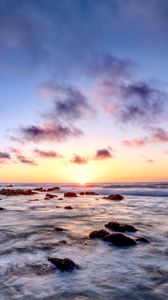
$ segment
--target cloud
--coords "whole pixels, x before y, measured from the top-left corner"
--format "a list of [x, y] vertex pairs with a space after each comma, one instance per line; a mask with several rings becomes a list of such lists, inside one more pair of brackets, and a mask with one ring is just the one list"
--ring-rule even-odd
[[10, 154], [7, 152], [0, 152], [0, 164], [3, 164], [10, 160], [11, 158]]
[[111, 81], [114, 80], [125, 78], [131, 77], [136, 64], [132, 61], [128, 59], [122, 59], [107, 53], [97, 57], [94, 57], [93, 61], [91, 61], [89, 67], [88, 66], [89, 73], [97, 78], [109, 79], [109, 77]]
[[33, 160], [27, 158], [24, 156], [21, 155], [17, 156], [18, 161], [24, 164], [35, 166], [37, 166], [37, 163]]
[[89, 105], [88, 100], [79, 89], [69, 86], [64, 86], [52, 81], [48, 81], [41, 84], [39, 87], [43, 95], [48, 96], [52, 96], [53, 108], [52, 106], [51, 112], [48, 113], [49, 118], [55, 119], [56, 117], [59, 118], [71, 120], [75, 121], [82, 118], [90, 115], [94, 112], [93, 108]]
[[44, 158], [58, 158], [63, 157], [56, 152], [54, 151], [49, 150], [51, 151], [46, 151], [38, 149], [35, 149], [34, 152], [37, 156]]
[[146, 162], [152, 164], [156, 162], [152, 159], [146, 158]]
[[37, 125], [33, 125], [26, 127], [22, 127], [20, 130], [21, 135], [23, 140], [35, 142], [43, 141], [48, 140], [52, 141], [53, 140], [59, 142], [63, 141], [70, 137], [77, 137], [82, 135], [83, 134], [82, 131], [72, 126], [70, 127], [65, 126], [58, 123], [57, 124], [53, 123], [44, 123], [46, 124]]
[[144, 139], [134, 139], [130, 140], [125, 140], [121, 143], [123, 143], [123, 145], [130, 147], [136, 147], [137, 148], [142, 147], [146, 145], [146, 140]]
[[168, 129], [167, 131], [162, 128], [152, 128], [151, 131], [152, 129], [152, 133], [150, 138], [152, 142], [157, 143], [164, 142], [168, 142]]
[[113, 157], [109, 150], [104, 148], [105, 149], [101, 149], [97, 150], [97, 151], [95, 155], [95, 159], [103, 160], [104, 159], [112, 158]]
[[80, 164], [87, 164], [88, 162], [88, 158], [82, 157], [78, 155], [75, 154], [73, 158], [71, 159], [71, 163]]

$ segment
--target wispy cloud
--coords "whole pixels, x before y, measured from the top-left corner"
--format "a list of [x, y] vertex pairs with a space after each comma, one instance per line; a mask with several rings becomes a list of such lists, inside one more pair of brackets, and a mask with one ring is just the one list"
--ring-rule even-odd
[[21, 163], [28, 165], [37, 166], [37, 163], [33, 160], [25, 157], [25, 156], [20, 155], [18, 156], [17, 157], [18, 161]]
[[35, 149], [34, 152], [37, 156], [44, 158], [58, 158], [62, 157], [61, 155], [56, 152], [51, 150], [49, 151], [42, 150], [38, 149]]
[[3, 164], [8, 162], [11, 158], [10, 154], [7, 152], [0, 152], [0, 164]]
[[32, 125], [27, 127], [23, 127], [20, 129], [21, 137], [23, 140], [36, 142], [48, 140], [52, 141], [53, 140], [59, 142], [63, 141], [70, 137], [77, 137], [82, 135], [83, 134], [82, 131], [72, 126], [70, 127], [65, 126], [58, 123], [57, 124], [53, 123], [46, 123], [44, 124], [36, 125]]

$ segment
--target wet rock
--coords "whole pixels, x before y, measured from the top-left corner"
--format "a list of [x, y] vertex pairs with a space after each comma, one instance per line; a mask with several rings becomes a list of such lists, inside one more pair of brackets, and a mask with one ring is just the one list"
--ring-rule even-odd
[[74, 192], [66, 192], [65, 194], [64, 192], [64, 197], [77, 197], [77, 194]]
[[57, 195], [55, 195], [47, 193], [45, 197], [46, 201], [47, 199], [51, 199], [57, 197]]
[[77, 266], [71, 259], [67, 258], [59, 259], [61, 258], [53, 257], [48, 257], [48, 261], [50, 261], [55, 267], [61, 271], [72, 271], [76, 268], [78, 268], [78, 264]]
[[107, 234], [103, 239], [103, 240], [112, 244], [116, 246], [129, 246], [136, 245], [136, 241], [133, 239], [121, 233], [114, 233], [112, 234]]
[[47, 189], [47, 192], [55, 191], [56, 190], [60, 190], [60, 188], [56, 186], [55, 187], [51, 187]]
[[11, 184], [5, 186], [8, 188], [12, 188], [14, 186]]
[[143, 237], [137, 237], [134, 239], [138, 242], [149, 243], [150, 242], [147, 238]]
[[6, 210], [2, 207], [0, 207], [0, 211]]
[[135, 227], [129, 224], [125, 224], [116, 222], [110, 222], [106, 224], [105, 223], [105, 227], [110, 229], [114, 231], [123, 232], [135, 232], [138, 230]]
[[98, 238], [99, 239], [103, 239], [105, 236], [109, 234], [109, 232], [103, 229], [99, 230], [92, 231], [89, 235], [89, 238], [93, 239]]
[[65, 229], [61, 227], [57, 227], [55, 228], [54, 229], [54, 230], [60, 232], [65, 231]]
[[99, 195], [97, 193], [90, 191], [83, 191], [85, 192], [80, 192], [80, 195]]
[[37, 192], [33, 191], [30, 189], [26, 190], [18, 189], [3, 189], [1, 190], [0, 191], [0, 195], [11, 196], [19, 196], [23, 195], [24, 196], [37, 194]]
[[65, 206], [64, 209], [69, 209], [69, 210], [73, 209], [72, 206]]
[[106, 198], [110, 200], [120, 201], [124, 199], [124, 197], [122, 195], [118, 194], [112, 194], [114, 195], [110, 195]]
[[58, 200], [62, 200], [64, 199], [60, 197], [59, 199], [58, 197]]
[[45, 191], [47, 190], [42, 187], [38, 187], [32, 190], [36, 191], [41, 192], [47, 192]]

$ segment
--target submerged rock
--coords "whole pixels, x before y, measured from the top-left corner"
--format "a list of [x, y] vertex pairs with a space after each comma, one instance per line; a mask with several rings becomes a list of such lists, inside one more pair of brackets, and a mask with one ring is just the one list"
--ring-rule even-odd
[[38, 187], [33, 189], [34, 191], [43, 192], [47, 192], [45, 191], [47, 190], [42, 187]]
[[26, 190], [18, 189], [3, 189], [1, 190], [0, 191], [0, 195], [11, 196], [19, 196], [23, 195], [27, 196], [28, 195], [33, 195], [38, 193], [34, 191], [33, 191], [30, 189]]
[[103, 229], [99, 230], [92, 231], [89, 235], [89, 238], [93, 239], [97, 238], [110, 243], [117, 246], [127, 246], [136, 245], [136, 241], [133, 239], [123, 234], [119, 233], [115, 233], [111, 234], [107, 231]]
[[61, 232], [65, 230], [65, 229], [61, 227], [57, 227], [53, 229], [56, 231], [57, 231]]
[[50, 192], [56, 190], [60, 190], [60, 188], [56, 186], [55, 187], [51, 187], [47, 189], [47, 192]]
[[48, 261], [50, 261], [55, 267], [61, 271], [71, 271], [75, 269], [76, 268], [78, 268], [78, 264], [77, 266], [71, 259], [67, 258], [59, 259], [61, 258], [53, 257], [48, 257]]
[[112, 234], [108, 234], [102, 239], [105, 241], [111, 243], [116, 246], [129, 246], [136, 245], [136, 241], [133, 239], [121, 233], [114, 233]]
[[85, 192], [80, 192], [80, 195], [99, 195], [97, 193], [90, 191], [83, 191]]
[[6, 210], [2, 207], [0, 207], [0, 211]]
[[127, 224], [120, 223], [116, 222], [110, 222], [106, 224], [105, 223], [105, 227], [115, 231], [122, 232], [127, 232], [125, 231], [132, 232], [136, 232], [137, 230], [134, 226]]
[[106, 198], [110, 200], [120, 201], [124, 199], [124, 197], [122, 195], [118, 194], [114, 194], [110, 195]]
[[56, 197], [57, 197], [59, 196], [47, 193], [45, 197], [45, 200], [52, 199]]
[[99, 239], [103, 239], [105, 236], [109, 234], [109, 232], [103, 229], [99, 230], [92, 231], [89, 235], [89, 238], [93, 239], [98, 238]]
[[150, 242], [147, 238], [143, 237], [137, 237], [134, 239], [138, 242], [149, 243]]
[[65, 206], [64, 209], [71, 209], [69, 210], [73, 209], [72, 206]]
[[77, 197], [77, 194], [74, 192], [66, 192], [65, 194], [64, 192], [64, 197]]

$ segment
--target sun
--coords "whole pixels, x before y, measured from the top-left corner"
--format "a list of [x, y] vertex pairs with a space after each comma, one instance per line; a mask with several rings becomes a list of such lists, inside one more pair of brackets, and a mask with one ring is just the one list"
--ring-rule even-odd
[[81, 178], [78, 180], [80, 185], [85, 185], [86, 183], [86, 179], [85, 178]]

